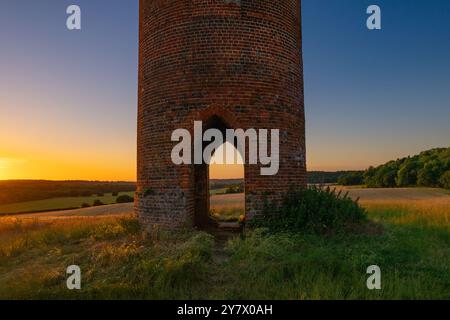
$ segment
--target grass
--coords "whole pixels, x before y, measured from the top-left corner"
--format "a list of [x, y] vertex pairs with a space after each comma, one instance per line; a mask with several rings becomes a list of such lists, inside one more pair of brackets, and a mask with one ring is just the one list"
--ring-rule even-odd
[[[0, 208], [0, 214], [13, 214], [35, 212], [41, 212], [59, 210], [79, 208], [85, 203], [86, 203], [92, 206], [95, 200], [99, 200], [106, 204], [111, 204], [116, 203], [117, 196], [113, 196], [110, 192], [110, 194], [105, 194], [101, 197], [97, 196], [83, 197], [70, 197], [56, 198], [44, 200], [40, 200], [16, 203], [15, 204], [1, 205]], [[126, 194], [134, 197], [134, 192], [122, 192], [118, 194], [120, 195]]]
[[436, 228], [447, 229], [450, 233], [450, 200], [449, 196], [444, 198], [436, 198], [425, 200], [401, 200], [397, 201], [381, 200], [364, 200], [360, 203], [369, 210], [369, 215], [373, 220], [396, 225], [412, 225], [419, 226], [422, 228]]
[[222, 194], [218, 193], [211, 196], [210, 201], [210, 212], [212, 217], [217, 220], [222, 221], [237, 221], [241, 215], [244, 215], [245, 211], [245, 194]]
[[[170, 234], [162, 232], [149, 238], [144, 236], [136, 219], [131, 216], [118, 217], [76, 218], [49, 221], [17, 218], [0, 218], [0, 299], [259, 299], [450, 299], [450, 211], [448, 198], [437, 198], [432, 200], [362, 200], [362, 204], [368, 208], [370, 218], [382, 225], [382, 232], [368, 232], [357, 234], [337, 234], [329, 236], [320, 236], [304, 234], [284, 234], [268, 235], [262, 230], [250, 231], [244, 238], [236, 237], [225, 248], [226, 259], [214, 259], [213, 237], [201, 232], [182, 231]], [[76, 292], [65, 289], [66, 269], [71, 264], [80, 265], [82, 272], [82, 290]], [[366, 288], [367, 267], [374, 264], [380, 266], [382, 273], [382, 291], [371, 291]]]
[[212, 218], [218, 221], [227, 222], [233, 222], [238, 221], [241, 216], [245, 214], [245, 209], [240, 207], [234, 207], [236, 208], [231, 207], [233, 208], [225, 208], [218, 210], [218, 211], [214, 209], [210, 210], [210, 214]]

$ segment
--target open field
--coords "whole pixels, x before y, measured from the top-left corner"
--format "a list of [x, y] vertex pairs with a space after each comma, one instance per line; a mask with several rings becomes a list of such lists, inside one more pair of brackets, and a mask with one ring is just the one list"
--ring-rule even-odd
[[[23, 202], [11, 204], [3, 205], [0, 206], [0, 214], [13, 214], [35, 212], [42, 212], [47, 211], [80, 208], [84, 202], [92, 206], [95, 200], [99, 200], [105, 204], [111, 204], [116, 203], [117, 196], [114, 196], [110, 193], [100, 197], [101, 196], [78, 197], [66, 197], [32, 201]], [[134, 196], [134, 192], [122, 192], [118, 195], [125, 195]]]
[[[213, 237], [203, 232], [187, 231], [170, 234], [162, 232], [148, 237], [142, 233], [139, 223], [133, 215], [133, 203], [56, 212], [0, 217], [0, 299], [257, 299], [450, 299], [450, 196], [442, 189], [370, 189], [350, 188], [350, 196], [361, 197], [360, 202], [368, 211], [369, 218], [382, 225], [382, 232], [323, 236], [307, 234], [284, 234], [268, 235], [259, 230], [249, 233], [243, 238], [237, 237], [228, 243], [218, 259]], [[212, 196], [211, 203], [216, 209], [243, 208], [244, 194]], [[73, 264], [80, 265], [82, 272], [82, 290], [77, 292], [66, 290], [66, 267]], [[367, 267], [374, 264], [380, 266], [382, 273], [382, 291], [371, 291], [366, 288]]]
[[[342, 191], [342, 195], [349, 191], [349, 196], [356, 200], [359, 199], [360, 203], [371, 211], [379, 211], [389, 207], [393, 208], [397, 212], [401, 212], [413, 210], [418, 212], [421, 217], [426, 211], [430, 220], [433, 214], [438, 219], [448, 219], [448, 216], [441, 213], [450, 212], [450, 194], [448, 190], [428, 188], [370, 189], [357, 187], [345, 187], [339, 186], [331, 188], [336, 188], [337, 192]], [[211, 197], [211, 208], [214, 213], [226, 220], [231, 219], [236, 219], [245, 211], [245, 198], [244, 194], [225, 194], [223, 195], [215, 195]], [[411, 215], [408, 215], [408, 219], [412, 219]]]
[[245, 211], [245, 194], [217, 194], [210, 197], [210, 211], [212, 216], [216, 219], [222, 221], [237, 221], [241, 215], [244, 215]]
[[[418, 212], [420, 217], [426, 212], [428, 213], [428, 218], [431, 219], [433, 214], [439, 219], [446, 219], [446, 215], [441, 212], [448, 212], [450, 204], [450, 195], [447, 190], [426, 188], [394, 189], [372, 189], [352, 187], [339, 187], [338, 185], [337, 190], [344, 193], [348, 191], [350, 196], [355, 199], [360, 198], [360, 203], [371, 211], [377, 211], [384, 210], [388, 207], [393, 208], [397, 213], [406, 211], [410, 213], [413, 209]], [[211, 197], [211, 210], [213, 214], [222, 220], [234, 220], [239, 218], [243, 213], [245, 209], [245, 198], [244, 194], [220, 194], [220, 192], [215, 192]], [[65, 198], [36, 201], [5, 206], [0, 206], [0, 212], [10, 213], [21, 212], [27, 209], [33, 209], [38, 212], [37, 208], [52, 208], [47, 210], [57, 209], [65, 206], [70, 207], [74, 206], [78, 207], [88, 199], [90, 204], [96, 199], [100, 199], [107, 203], [114, 203], [116, 198], [106, 194], [105, 197], [71, 198], [68, 206], [64, 200]], [[87, 216], [125, 214], [131, 214], [133, 211], [133, 204], [122, 204], [110, 206], [82, 209], [78, 209], [65, 211], [45, 212], [37, 214], [25, 215], [28, 217], [43, 217], [47, 216], [51, 217], [66, 216]], [[412, 219], [412, 215], [408, 214], [408, 219]]]
[[348, 191], [350, 196], [355, 199], [359, 198], [363, 201], [381, 200], [386, 201], [392, 200], [396, 201], [411, 200], [428, 200], [440, 198], [450, 198], [450, 191], [436, 188], [373, 188], [351, 187], [336, 186], [337, 191], [342, 191], [344, 193]]
[[[379, 233], [320, 236], [304, 234], [288, 234], [266, 235], [260, 231], [248, 233], [245, 238], [236, 237], [223, 250], [220, 259], [215, 258], [214, 239], [206, 233], [188, 231], [169, 234], [161, 232], [150, 237], [144, 236], [136, 219], [131, 215], [84, 217], [66, 215], [64, 219], [38, 219], [22, 216], [0, 218], [0, 298], [17, 299], [248, 299], [450, 299], [450, 230], [448, 197], [438, 197], [432, 200], [414, 200], [410, 202], [373, 200], [363, 200], [369, 211], [370, 218], [383, 224], [383, 231]], [[82, 291], [70, 291], [65, 288], [66, 268], [74, 263], [82, 269]], [[366, 288], [367, 267], [374, 264], [380, 266], [382, 273], [382, 291], [371, 291]], [[111, 209], [117, 206], [86, 209], [87, 210]], [[237, 203], [239, 198], [234, 194], [233, 200]], [[78, 210], [77, 216], [86, 210]]]

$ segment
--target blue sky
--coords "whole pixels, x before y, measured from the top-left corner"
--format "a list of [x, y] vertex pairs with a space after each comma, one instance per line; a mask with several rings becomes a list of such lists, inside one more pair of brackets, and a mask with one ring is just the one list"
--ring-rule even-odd
[[[393, 158], [419, 152], [427, 148], [450, 145], [450, 1], [442, 0], [421, 1], [417, 0], [364, 1], [358, 0], [305, 0], [303, 4], [304, 63], [305, 73], [305, 92], [307, 116], [307, 135], [309, 151], [309, 165], [313, 167], [317, 164], [326, 168], [336, 166], [342, 168], [365, 167], [369, 158], [374, 165]], [[371, 4], [378, 4], [382, 10], [382, 31], [369, 31], [365, 26], [365, 10]]]
[[[377, 1], [353, 0], [303, 0], [303, 33], [308, 165], [311, 169], [335, 170], [340, 169], [359, 169], [434, 147], [450, 146], [450, 0], [399, 0]], [[66, 156], [60, 160], [68, 162], [75, 152], [82, 162], [111, 160], [109, 171], [118, 170], [117, 177], [134, 179], [137, 75], [138, 1], [125, 0], [2, 0], [0, 6], [0, 159], [13, 159], [55, 150]], [[65, 29], [66, 9], [69, 4], [78, 4], [82, 10], [82, 30], [72, 32]], [[366, 8], [373, 3], [382, 8], [382, 31], [369, 31], [366, 27]]]

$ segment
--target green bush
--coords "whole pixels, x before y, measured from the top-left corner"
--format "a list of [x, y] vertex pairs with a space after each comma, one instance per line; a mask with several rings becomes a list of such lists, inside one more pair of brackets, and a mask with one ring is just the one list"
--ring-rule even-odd
[[103, 202], [97, 199], [96, 199], [93, 204], [94, 208], [96, 206], [102, 206], [105, 204]]
[[339, 185], [347, 186], [351, 186], [362, 185], [364, 184], [364, 173], [362, 172], [351, 172], [339, 177], [339, 178], [337, 182]]
[[130, 203], [134, 202], [134, 198], [128, 195], [122, 195], [118, 197], [117, 196], [116, 203]]
[[286, 196], [281, 206], [277, 208], [266, 201], [264, 212], [263, 214], [252, 219], [249, 223], [250, 227], [265, 228], [272, 232], [309, 232], [319, 234], [323, 234], [332, 233], [349, 230], [362, 225], [367, 221], [366, 211], [354, 201], [346, 195], [342, 196], [329, 188], [324, 189], [316, 187], [294, 190], [289, 192]]
[[450, 189], [450, 170], [447, 170], [442, 176], [440, 180], [440, 183], [442, 187], [446, 189]]

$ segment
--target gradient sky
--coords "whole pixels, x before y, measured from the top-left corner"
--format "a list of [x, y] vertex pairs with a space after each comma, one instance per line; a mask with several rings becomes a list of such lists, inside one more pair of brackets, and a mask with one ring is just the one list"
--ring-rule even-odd
[[[62, 179], [135, 180], [138, 1], [125, 0], [1, 0], [0, 7], [0, 179], [30, 178]], [[310, 170], [361, 169], [434, 147], [448, 147], [450, 139], [450, 0], [385, 0], [381, 1], [349, 0], [303, 0], [303, 32], [308, 166]], [[82, 10], [82, 31], [68, 31], [65, 25], [66, 7], [71, 4], [79, 4]], [[369, 31], [366, 27], [366, 7], [377, 3], [382, 9], [383, 31]], [[223, 168], [215, 171], [213, 177], [235, 177], [239, 169], [225, 172]]]

